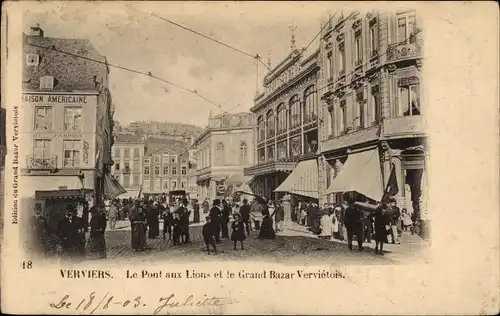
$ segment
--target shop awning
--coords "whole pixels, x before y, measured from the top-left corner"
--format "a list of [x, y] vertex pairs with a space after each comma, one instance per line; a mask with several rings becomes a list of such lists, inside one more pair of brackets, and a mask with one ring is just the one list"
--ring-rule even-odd
[[111, 174], [107, 173], [106, 173], [104, 177], [104, 194], [107, 199], [114, 199], [120, 195], [125, 193], [127, 192], [120, 184]]
[[337, 176], [333, 179], [332, 183], [325, 193], [326, 194], [345, 192], [358, 192], [376, 201], [380, 200], [383, 194], [383, 187], [380, 161], [378, 149], [371, 150], [349, 155], [346, 162], [340, 170]]
[[65, 189], [61, 190], [57, 190], [35, 191], [35, 199], [39, 200], [62, 199], [67, 199], [71, 200], [72, 199], [85, 198], [85, 193], [90, 194], [94, 191], [90, 189]]
[[287, 192], [293, 194], [311, 197], [315, 199], [319, 199], [318, 180], [318, 170], [317, 161], [314, 159], [299, 162], [292, 172], [278, 188], [273, 191], [276, 192]]
[[226, 185], [230, 185], [239, 186], [251, 180], [251, 177], [246, 176], [239, 174], [235, 174], [230, 176], [225, 180]]

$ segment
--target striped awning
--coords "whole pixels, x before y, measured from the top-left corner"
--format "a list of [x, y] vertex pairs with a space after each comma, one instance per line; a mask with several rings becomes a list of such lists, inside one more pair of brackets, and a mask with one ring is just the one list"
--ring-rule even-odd
[[378, 202], [381, 198], [383, 193], [382, 177], [380, 159], [378, 149], [373, 149], [367, 151], [350, 154], [338, 174], [333, 180], [329, 188], [326, 190], [325, 194], [349, 192], [357, 192]]
[[106, 198], [110, 199], [114, 199], [120, 195], [126, 193], [127, 191], [120, 184], [111, 174], [107, 173], [106, 173], [104, 177], [104, 194]]
[[318, 167], [316, 159], [312, 159], [299, 162], [292, 172], [278, 188], [273, 191], [276, 192], [289, 192], [287, 193], [310, 197], [315, 199], [319, 199], [318, 178]]

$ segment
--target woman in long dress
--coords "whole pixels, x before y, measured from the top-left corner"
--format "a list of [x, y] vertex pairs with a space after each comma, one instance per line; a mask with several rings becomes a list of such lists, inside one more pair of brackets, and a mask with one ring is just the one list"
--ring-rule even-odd
[[90, 236], [87, 248], [87, 257], [90, 259], [101, 259], [106, 258], [106, 250], [105, 231], [107, 224], [106, 217], [103, 211], [98, 209], [95, 205], [90, 211], [92, 216], [90, 222]]
[[131, 244], [132, 248], [136, 251], [144, 251], [146, 243], [146, 217], [143, 211], [142, 207], [138, 207], [129, 217], [130, 219], [132, 231], [131, 238]]
[[323, 212], [320, 222], [320, 226], [321, 230], [320, 237], [325, 239], [329, 239], [332, 237], [333, 233], [333, 212], [329, 207], [325, 205], [325, 208], [322, 210]]
[[376, 246], [375, 244], [375, 253], [377, 254], [384, 255], [383, 248], [384, 243], [388, 243], [387, 233], [389, 222], [389, 217], [385, 206], [378, 206], [373, 215], [374, 219], [375, 237]]
[[263, 208], [262, 213], [263, 217], [262, 224], [260, 229], [258, 238], [267, 239], [275, 239], [276, 235], [274, 230], [273, 227], [273, 221], [270, 215], [269, 210], [268, 208]]

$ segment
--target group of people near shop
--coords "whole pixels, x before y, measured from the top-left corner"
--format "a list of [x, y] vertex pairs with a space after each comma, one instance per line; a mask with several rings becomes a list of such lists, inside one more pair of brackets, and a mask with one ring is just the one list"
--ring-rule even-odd
[[376, 242], [375, 253], [382, 255], [384, 254], [383, 247], [384, 243], [389, 243], [389, 236], [393, 244], [399, 244], [401, 235], [403, 231], [410, 231], [413, 235], [413, 222], [407, 210], [405, 209], [400, 210], [394, 198], [389, 198], [373, 207], [373, 210], [368, 210], [355, 203], [355, 199], [347, 199], [340, 204], [334, 205], [330, 203], [326, 203], [323, 207], [311, 202], [299, 202], [292, 213], [292, 219], [302, 225], [308, 226], [313, 233], [324, 239], [335, 239], [347, 241], [349, 250], [353, 250], [352, 242], [355, 236], [360, 251], [364, 250], [363, 243], [366, 242], [371, 243], [372, 239]]

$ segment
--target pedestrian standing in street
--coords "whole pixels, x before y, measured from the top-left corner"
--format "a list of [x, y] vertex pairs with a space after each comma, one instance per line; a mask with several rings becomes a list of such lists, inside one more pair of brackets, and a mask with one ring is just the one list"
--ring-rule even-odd
[[377, 208], [372, 216], [374, 217], [375, 239], [375, 254], [384, 255], [383, 248], [384, 243], [388, 243], [387, 236], [387, 226], [389, 226], [389, 220], [385, 205], [383, 204]]
[[363, 229], [364, 241], [371, 243], [371, 241], [373, 233], [373, 227], [372, 218], [368, 212], [364, 212], [363, 210], [363, 219], [362, 217], [363, 225]]
[[413, 223], [411, 218], [409, 214], [408, 213], [406, 208], [403, 208], [401, 217], [402, 219], [403, 229], [406, 233], [409, 229], [411, 232], [412, 228], [413, 227], [411, 227]]
[[148, 205], [147, 218], [148, 225], [149, 229], [148, 235], [149, 239], [153, 239], [159, 236], [159, 214], [158, 203], [154, 201], [153, 205]]
[[60, 241], [61, 244], [63, 257], [70, 258], [84, 256], [85, 252], [85, 236], [83, 220], [76, 215], [76, 210], [72, 205], [68, 205], [65, 213], [65, 217], [58, 223], [58, 229]]
[[174, 213], [173, 214], [173, 222], [172, 226], [173, 236], [173, 245], [179, 245], [181, 244], [182, 226], [179, 214], [176, 212]]
[[101, 259], [106, 258], [106, 252], [105, 231], [107, 224], [106, 217], [104, 211], [94, 206], [90, 211], [92, 216], [90, 222], [90, 235], [87, 248], [87, 258], [92, 259]]
[[261, 225], [258, 238], [265, 239], [275, 239], [276, 237], [275, 230], [274, 232], [273, 225], [273, 221], [270, 215], [269, 210], [266, 206], [262, 210], [263, 219], [262, 221], [262, 225]]
[[131, 244], [132, 248], [136, 251], [144, 251], [146, 244], [146, 234], [145, 236], [146, 230], [146, 218], [142, 208], [137, 205], [137, 208], [133, 210], [133, 212], [129, 215], [129, 219], [131, 223], [132, 234], [131, 235]]
[[166, 240], [166, 235], [167, 233], [169, 237], [168, 241], [172, 240], [172, 234], [173, 216], [168, 205], [165, 204], [163, 208], [162, 214], [163, 224], [163, 240]]
[[352, 242], [355, 235], [358, 246], [358, 250], [361, 251], [363, 250], [363, 228], [362, 215], [362, 211], [357, 208], [354, 204], [354, 200], [350, 199], [349, 198], [347, 210], [346, 208], [344, 223], [346, 227], [347, 233], [348, 246], [349, 250], [353, 250]]
[[333, 225], [332, 229], [334, 238], [338, 238], [339, 236], [339, 228], [340, 224], [339, 220], [340, 208], [339, 206], [333, 207], [333, 205], [330, 206], [333, 208], [333, 215], [332, 221]]
[[229, 232], [228, 225], [231, 212], [231, 209], [227, 201], [225, 199], [223, 200], [222, 201], [222, 209], [221, 226], [222, 238], [229, 239]]
[[248, 206], [248, 202], [247, 199], [243, 199], [243, 203], [241, 207], [240, 208], [239, 212], [241, 216], [241, 220], [245, 226], [247, 235], [250, 235], [250, 213], [251, 209], [249, 204]]
[[392, 244], [400, 244], [399, 235], [397, 227], [398, 222], [401, 215], [400, 209], [397, 206], [395, 198], [391, 198], [390, 201], [390, 223], [391, 229], [390, 231]]
[[237, 250], [236, 246], [238, 241], [239, 241], [241, 246], [241, 250], [244, 250], [243, 242], [245, 239], [244, 223], [241, 221], [241, 217], [238, 213], [234, 213], [236, 214], [233, 214], [233, 221], [231, 226], [232, 228], [231, 239], [233, 242], [233, 250]]
[[209, 214], [210, 214], [211, 222], [213, 226], [213, 231], [216, 243], [220, 243], [221, 217], [222, 210], [220, 205], [221, 203], [219, 199], [215, 199], [212, 207]]
[[344, 241], [347, 241], [347, 230], [345, 224], [345, 215], [348, 205], [346, 201], [343, 201], [340, 206], [341, 207], [340, 211], [339, 220], [340, 228], [339, 226], [340, 239]]
[[212, 245], [214, 254], [216, 254], [217, 253], [216, 246], [214, 238], [213, 225], [211, 222], [211, 220], [210, 216], [206, 216], [206, 222], [203, 226], [202, 229], [202, 233], [205, 245], [207, 250], [207, 254], [210, 254], [210, 245], [211, 247]]
[[280, 232], [283, 230], [284, 210], [283, 206], [281, 203], [281, 201], [277, 201], [273, 216], [274, 217], [276, 232]]
[[183, 244], [189, 243], [190, 241], [189, 220], [191, 211], [188, 208], [188, 203], [187, 199], [183, 199], [182, 204], [183, 204], [182, 209], [182, 213], [180, 213], [180, 218], [182, 230], [181, 237]]
[[210, 206], [209, 203], [208, 198], [204, 198], [206, 199], [204, 200], [202, 206], [203, 212], [204, 214], [208, 214]]
[[193, 200], [192, 203], [193, 210], [194, 214], [193, 215], [193, 219], [194, 223], [199, 223], [200, 221], [200, 206], [197, 200]]
[[116, 224], [118, 217], [118, 210], [115, 202], [112, 202], [111, 206], [109, 207], [108, 216], [109, 221], [111, 230], [113, 230], [116, 228]]
[[333, 210], [325, 204], [323, 209], [322, 210], [322, 214], [320, 226], [321, 230], [320, 238], [321, 237], [325, 239], [331, 239], [333, 235], [333, 220], [334, 222], [333, 214]]
[[41, 208], [37, 208], [34, 215], [31, 219], [31, 232], [30, 236], [31, 240], [31, 247], [35, 252], [37, 254], [44, 256], [49, 253], [50, 246], [49, 241], [50, 232], [47, 223], [46, 219], [42, 216], [42, 212]]

